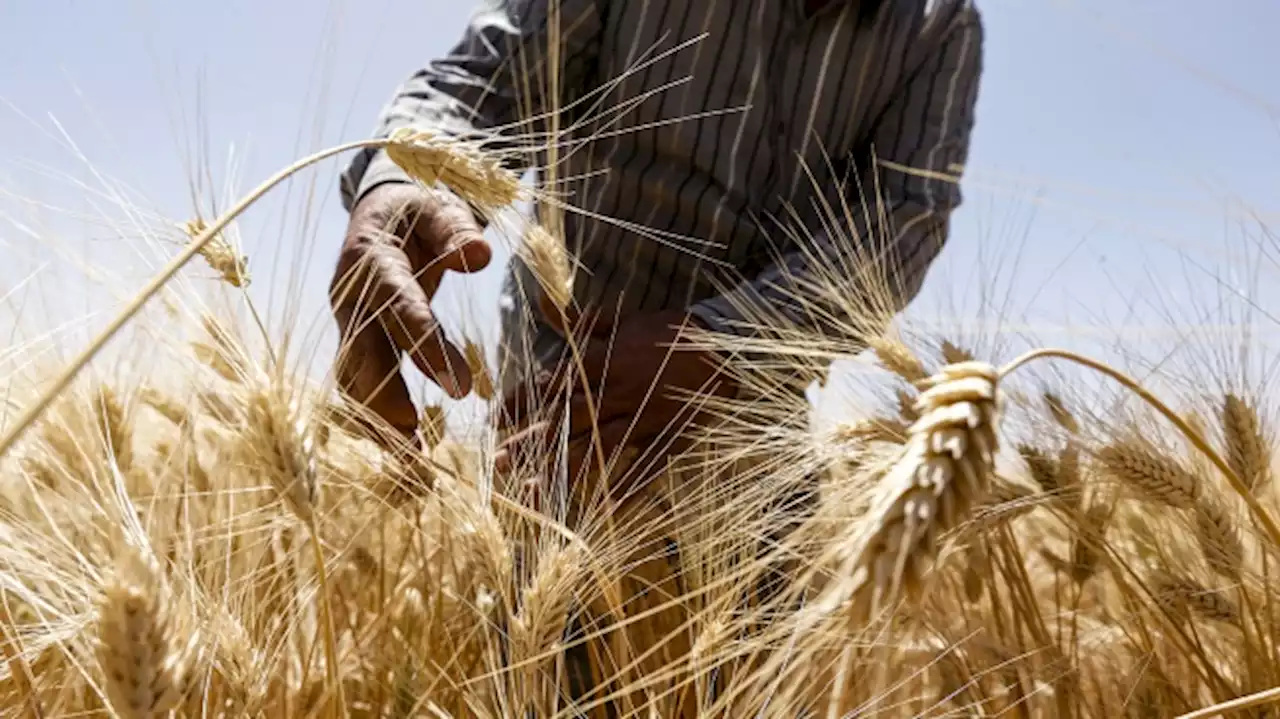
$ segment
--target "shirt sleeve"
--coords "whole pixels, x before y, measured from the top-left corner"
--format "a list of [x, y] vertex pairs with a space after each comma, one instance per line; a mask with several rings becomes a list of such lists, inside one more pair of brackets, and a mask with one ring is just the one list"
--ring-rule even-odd
[[[568, 88], [580, 85], [598, 53], [602, 0], [489, 0], [471, 19], [460, 41], [446, 56], [433, 60], [399, 86], [381, 113], [373, 137], [382, 138], [401, 128], [410, 127], [458, 137], [498, 139], [502, 131], [523, 118], [535, 117], [544, 105], [541, 91], [527, 78], [544, 79], [549, 46], [555, 42], [562, 57], [560, 87]], [[370, 189], [385, 182], [411, 182], [410, 178], [381, 150], [365, 150], [356, 154], [339, 179], [342, 204], [348, 212]]]
[[[948, 233], [950, 215], [962, 201], [957, 179], [967, 158], [982, 65], [983, 30], [977, 10], [965, 2], [936, 37], [935, 48], [907, 81], [872, 131], [871, 158], [854, 158], [868, 165], [847, 199], [853, 226], [838, 232], [809, 232], [802, 247], [790, 247], [765, 266], [764, 270], [726, 293], [696, 304], [690, 311], [712, 330], [750, 337], [779, 319], [791, 328], [832, 332], [838, 324], [831, 296], [834, 271], [843, 296], [858, 296], [877, 303], [874, 312], [898, 312], [918, 294], [928, 268], [940, 252]], [[867, 287], [873, 280], [880, 288]]]

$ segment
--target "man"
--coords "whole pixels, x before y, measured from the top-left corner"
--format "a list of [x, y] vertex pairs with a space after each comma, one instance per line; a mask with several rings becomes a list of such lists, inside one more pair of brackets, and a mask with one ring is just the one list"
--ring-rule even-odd
[[[982, 61], [982, 27], [972, 0], [494, 0], [476, 15], [453, 52], [418, 71], [398, 89], [382, 115], [379, 136], [406, 126], [465, 136], [498, 135], [555, 103], [527, 106], [530, 70], [555, 45], [563, 62], [561, 106], [569, 108], [563, 127], [582, 120], [581, 138], [596, 138], [567, 155], [558, 175], [581, 179], [568, 186], [574, 211], [565, 218], [565, 238], [577, 262], [575, 303], [603, 321], [587, 349], [588, 386], [599, 390], [599, 425], [607, 454], [624, 440], [638, 446], [657, 438], [680, 406], [673, 392], [716, 390], [716, 366], [702, 352], [670, 350], [682, 326], [695, 325], [716, 332], [750, 334], [744, 310], [774, 310], [798, 326], [820, 331], [814, 313], [796, 309], [815, 265], [849, 252], [821, 230], [820, 205], [884, 208], [887, 227], [861, 221], [854, 237], [890, 234], [888, 271], [900, 308], [915, 296], [947, 233], [949, 215], [962, 200], [953, 178], [965, 164]], [[399, 371], [402, 353], [454, 398], [466, 394], [472, 382], [458, 347], [447, 338], [431, 311], [430, 300], [445, 271], [474, 272], [488, 265], [491, 254], [471, 209], [444, 190], [418, 187], [380, 151], [359, 154], [342, 177], [342, 198], [351, 215], [335, 278], [335, 314], [343, 328], [364, 325], [338, 364], [339, 381], [348, 394], [409, 435], [418, 419]], [[505, 375], [531, 377], [518, 362], [531, 357], [544, 368], [562, 359], [564, 329], [538, 314], [537, 284], [521, 262], [511, 262], [502, 312]], [[767, 229], [793, 205], [814, 243], [804, 248], [770, 243]], [[369, 287], [365, 292], [336, 291], [354, 269]], [[580, 412], [570, 421], [574, 434], [585, 435], [591, 428]], [[843, 186], [879, 196], [837, 196]], [[569, 405], [583, 407], [582, 384]]]

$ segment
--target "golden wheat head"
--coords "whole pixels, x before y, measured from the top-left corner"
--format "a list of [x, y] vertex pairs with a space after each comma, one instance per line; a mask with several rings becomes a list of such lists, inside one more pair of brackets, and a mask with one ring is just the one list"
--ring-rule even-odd
[[864, 618], [904, 598], [912, 599], [919, 595], [921, 581], [938, 553], [942, 533], [963, 523], [976, 501], [987, 498], [997, 449], [998, 377], [995, 367], [978, 361], [947, 365], [939, 373], [920, 383], [924, 390], [915, 404], [922, 418], [909, 428], [905, 451], [883, 479], [866, 528], [855, 545], [855, 551], [845, 560], [842, 575], [852, 582], [853, 613]]
[[435, 133], [407, 128], [400, 128], [391, 134], [385, 149], [389, 158], [414, 179], [428, 186], [441, 182], [461, 198], [479, 208], [487, 210], [501, 209], [515, 203], [520, 197], [520, 178], [496, 159], [484, 153], [476, 145]]
[[99, 611], [98, 652], [108, 699], [117, 713], [129, 719], [162, 716], [180, 702], [187, 688], [191, 641], [181, 641], [170, 593], [156, 561], [146, 552], [130, 545], [123, 545], [115, 570], [104, 587]]

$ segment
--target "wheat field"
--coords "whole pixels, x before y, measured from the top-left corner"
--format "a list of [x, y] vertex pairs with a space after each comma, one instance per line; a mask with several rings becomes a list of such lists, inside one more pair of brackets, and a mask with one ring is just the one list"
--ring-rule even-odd
[[[113, 712], [118, 716], [995, 716], [1176, 716], [1230, 701], [1262, 704], [1275, 692], [1277, 620], [1270, 570], [1278, 540], [1270, 416], [1262, 392], [1238, 387], [1172, 410], [1123, 373], [1067, 352], [1041, 349], [1000, 366], [949, 339], [914, 331], [874, 301], [873, 264], [852, 255], [822, 290], [841, 318], [832, 334], [810, 335], [774, 322], [753, 347], [707, 335], [726, 354], [746, 391], [731, 401], [702, 398], [708, 419], [689, 429], [690, 446], [658, 469], [630, 448], [588, 485], [570, 485], [554, 471], [563, 446], [498, 473], [492, 439], [450, 436], [438, 405], [425, 410], [416, 446], [398, 445], [326, 387], [290, 373], [269, 342], [252, 343], [234, 318], [190, 313], [158, 292], [185, 370], [105, 379], [85, 355], [86, 369], [27, 387], [3, 440], [2, 684], [6, 716], [47, 717]], [[480, 151], [417, 135], [391, 138], [397, 162], [496, 211], [523, 191]], [[796, 388], [822, 381], [839, 356], [856, 356], [870, 368], [867, 410], [819, 429], [809, 422]], [[546, 293], [568, 296], [569, 251], [541, 227], [516, 226]], [[225, 223], [196, 222], [186, 256], [199, 256], [233, 287], [247, 263], [219, 233]], [[1070, 362], [1112, 384], [1049, 379], [1020, 368]], [[468, 351], [476, 392], [492, 400], [496, 378], [480, 352]], [[789, 512], [785, 499], [817, 477], [817, 498], [807, 513]]]
[[[1159, 383], [1064, 350], [1029, 346], [1026, 353], [922, 326], [898, 315], [872, 252], [852, 252], [826, 274], [805, 301], [828, 320], [820, 335], [761, 313], [758, 339], [695, 338], [725, 355], [743, 393], [732, 399], [690, 396], [704, 411], [675, 456], [628, 447], [585, 483], [567, 481], [562, 442], [500, 469], [492, 433], [449, 433], [441, 406], [427, 405], [414, 443], [405, 442], [288, 361], [289, 339], [265, 332], [247, 295], [218, 312], [184, 296], [172, 279], [203, 261], [233, 294], [247, 284], [253, 264], [229, 238], [238, 215], [303, 166], [363, 146], [378, 145], [423, 184], [443, 183], [479, 207], [535, 270], [551, 309], [568, 311], [575, 269], [554, 212], [535, 225], [502, 212], [525, 199], [573, 212], [556, 194], [555, 142], [538, 188], [524, 187], [493, 149], [419, 132], [333, 147], [286, 169], [217, 217], [186, 222], [187, 244], [92, 343], [50, 376], [7, 376], [0, 443], [0, 706], [5, 717], [846, 717], [988, 716], [1081, 717], [1267, 716], [1280, 696], [1280, 593], [1269, 576], [1280, 553], [1280, 497], [1272, 475], [1276, 428], [1268, 387], [1232, 361], [1162, 368]], [[158, 329], [174, 361], [155, 373], [97, 361], [106, 341], [138, 323]], [[813, 423], [803, 390], [831, 382], [834, 362], [855, 362], [861, 403], [825, 426]], [[491, 404], [502, 381], [482, 350], [468, 347], [475, 395]], [[828, 229], [853, 226], [857, 207], [826, 208]]]

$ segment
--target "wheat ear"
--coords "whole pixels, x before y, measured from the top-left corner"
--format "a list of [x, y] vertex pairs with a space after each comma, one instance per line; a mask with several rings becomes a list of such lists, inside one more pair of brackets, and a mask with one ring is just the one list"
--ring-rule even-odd
[[1167, 608], [1181, 613], [1187, 609], [1202, 619], [1238, 625], [1240, 621], [1240, 614], [1236, 605], [1221, 591], [1208, 588], [1193, 580], [1165, 574], [1156, 578], [1153, 584], [1153, 592], [1158, 600]]
[[279, 389], [274, 387], [253, 392], [248, 401], [248, 432], [252, 445], [267, 468], [269, 478], [277, 492], [292, 512], [305, 522], [313, 522], [318, 493], [317, 464], [313, 437], [308, 423], [294, 402], [287, 400]]
[[435, 448], [444, 440], [447, 428], [445, 411], [440, 404], [429, 404], [424, 406], [419, 419], [419, 427], [426, 450], [431, 450]]
[[958, 364], [975, 360], [975, 356], [972, 352], [957, 345], [948, 340], [942, 340], [940, 347], [940, 354], [945, 364]]
[[1140, 397], [1145, 403], [1157, 411], [1176, 427], [1183, 436], [1204, 456], [1209, 459], [1228, 481], [1236, 493], [1245, 501], [1254, 517], [1262, 526], [1274, 548], [1280, 548], [1280, 526], [1266, 509], [1253, 495], [1244, 481], [1198, 432], [1191, 427], [1186, 420], [1135, 380], [1103, 363], [1066, 350], [1050, 348], [1042, 348], [1027, 352], [1002, 367], [999, 373], [1002, 378], [1036, 360], [1054, 358], [1063, 359], [1106, 375]]
[[1057, 394], [1046, 390], [1042, 396], [1053, 420], [1063, 429], [1070, 434], [1077, 435], [1080, 431], [1080, 425], [1073, 413], [1068, 409], [1064, 400]]
[[843, 578], [826, 601], [849, 602], [855, 622], [864, 621], [902, 598], [915, 599], [920, 593], [921, 581], [938, 553], [941, 534], [962, 524], [976, 502], [989, 496], [991, 475], [998, 446], [996, 428], [999, 402], [996, 369], [987, 363], [971, 362], [945, 366], [938, 374], [920, 383], [924, 390], [916, 402], [922, 418], [909, 428], [904, 454], [884, 476], [872, 505], [869, 521], [842, 562], [839, 576]]
[[551, 304], [562, 313], [568, 308], [573, 296], [573, 273], [568, 253], [563, 242], [540, 225], [532, 224], [527, 229], [524, 235], [522, 246], [525, 261]]
[[929, 375], [920, 361], [902, 342], [882, 336], [871, 339], [868, 344], [883, 367], [910, 383], [918, 383], [927, 379]]
[[1255, 491], [1269, 479], [1270, 451], [1261, 420], [1256, 411], [1247, 401], [1234, 394], [1227, 394], [1224, 398], [1220, 414], [1220, 420], [1226, 443], [1226, 459], [1250, 491]]
[[505, 208], [520, 199], [520, 185], [519, 176], [482, 150], [478, 143], [464, 141], [428, 131], [419, 131], [412, 128], [400, 128], [389, 135], [385, 149], [389, 158], [414, 179], [430, 187], [440, 181], [464, 200], [482, 209]]
[[318, 488], [318, 464], [313, 433], [308, 420], [296, 402], [288, 399], [282, 387], [274, 385], [254, 392], [249, 399], [248, 420], [250, 437], [257, 454], [264, 460], [274, 487], [287, 506], [308, 527], [319, 586], [318, 599], [322, 616], [327, 676], [336, 697], [338, 711], [345, 716], [346, 710], [331, 606], [327, 571], [317, 523]]
[[[200, 248], [199, 253], [214, 271], [218, 273], [223, 281], [237, 288], [243, 288], [249, 286], [250, 278], [247, 267], [248, 260], [246, 256], [238, 254], [220, 232], [215, 234], [205, 245]], [[182, 228], [192, 241], [200, 236], [209, 227], [203, 219], [198, 217], [185, 223]]]
[[1175, 460], [1158, 453], [1136, 440], [1132, 439], [1114, 443], [1098, 451], [1097, 458], [1107, 472], [1119, 480], [1138, 490], [1149, 499], [1179, 509], [1194, 509], [1201, 495], [1201, 486], [1197, 477]]
[[1201, 501], [1195, 509], [1195, 537], [1210, 568], [1215, 572], [1230, 579], [1238, 580], [1241, 575], [1244, 553], [1239, 530], [1225, 507], [1217, 502]]
[[98, 428], [102, 435], [108, 454], [115, 462], [120, 472], [127, 473], [133, 465], [133, 432], [128, 416], [118, 396], [110, 386], [102, 385], [98, 390], [94, 407]]
[[104, 587], [99, 611], [98, 656], [104, 673], [107, 697], [116, 712], [129, 719], [140, 719], [161, 716], [175, 708], [182, 699], [189, 679], [189, 647], [194, 646], [194, 639], [184, 644], [179, 639], [170, 592], [155, 559], [146, 552], [126, 543], [117, 560], [115, 569]]
[[481, 400], [488, 401], [492, 400], [496, 395], [494, 380], [485, 356], [483, 347], [468, 338], [464, 346], [464, 357], [472, 378], [472, 390]]

